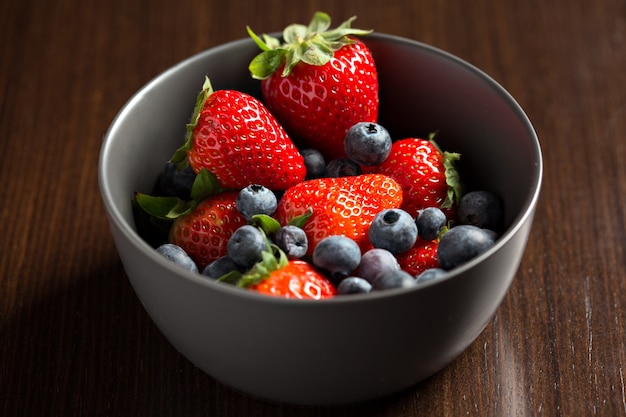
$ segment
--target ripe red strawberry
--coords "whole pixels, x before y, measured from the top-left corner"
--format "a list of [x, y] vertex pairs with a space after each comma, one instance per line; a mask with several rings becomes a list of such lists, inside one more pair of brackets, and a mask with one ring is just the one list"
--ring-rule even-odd
[[264, 102], [293, 138], [304, 146], [315, 148], [322, 152], [328, 161], [345, 155], [343, 142], [347, 130], [358, 122], [376, 122], [378, 117], [378, 75], [372, 55], [366, 45], [351, 35], [366, 35], [372, 31], [349, 28], [354, 16], [335, 29], [329, 30], [330, 18], [326, 13], [317, 12], [308, 26], [295, 24], [287, 27], [283, 33], [283, 42], [266, 34], [261, 39], [248, 28], [248, 32], [263, 52], [251, 61], [250, 70], [254, 78], [260, 79]]
[[393, 143], [391, 152], [384, 162], [368, 171], [374, 172], [392, 177], [401, 185], [403, 192], [403, 201], [402, 208], [413, 216], [417, 215], [418, 211], [427, 207], [439, 207], [450, 211], [456, 203], [460, 195], [460, 186], [458, 176], [453, 163], [460, 158], [459, 154], [446, 152], [442, 152], [434, 142], [432, 139], [410, 138], [399, 140]]
[[242, 92], [231, 90], [213, 90], [207, 77], [202, 90], [198, 96], [195, 110], [187, 129], [186, 143], [173, 155], [172, 161], [181, 167], [188, 163], [197, 174], [203, 167], [214, 175], [221, 186], [226, 189], [241, 189], [252, 183], [259, 184], [275, 190], [283, 190], [304, 179], [306, 172], [303, 158], [283, 128], [263, 104], [255, 98]]
[[247, 223], [246, 219], [240, 214], [236, 207], [237, 191], [227, 191], [206, 198], [193, 207], [191, 211], [176, 218], [171, 227], [169, 235], [170, 242], [182, 247], [196, 263], [200, 270], [214, 260], [227, 254], [227, 242], [232, 233], [241, 226]]
[[360, 246], [368, 244], [367, 232], [370, 224], [377, 213], [384, 209], [400, 207], [402, 200], [402, 190], [399, 184], [388, 176], [375, 174], [359, 176], [315, 179], [302, 182], [288, 189], [280, 200], [275, 215], [280, 224], [286, 224], [295, 218], [305, 215], [308, 211], [313, 210], [311, 216], [302, 227], [305, 231], [309, 242], [308, 249], [308, 254], [312, 254], [315, 247], [324, 237], [335, 235], [343, 235], [356, 241]]
[[429, 241], [419, 238], [410, 250], [395, 256], [401, 268], [414, 276], [416, 276], [425, 270], [431, 268], [439, 268], [439, 263], [437, 257], [438, 240]]
[[318, 271], [310, 263], [299, 260], [289, 260], [287, 264], [279, 269], [273, 271], [265, 278], [260, 283], [252, 285], [248, 288], [264, 294], [283, 297], [284, 298], [311, 299], [317, 299], [328, 298], [334, 296], [336, 292], [334, 285], [330, 282], [328, 278]]

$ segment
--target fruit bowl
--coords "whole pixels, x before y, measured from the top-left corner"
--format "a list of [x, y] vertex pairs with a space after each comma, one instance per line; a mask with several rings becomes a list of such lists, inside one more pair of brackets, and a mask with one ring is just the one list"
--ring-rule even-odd
[[215, 89], [237, 89], [261, 98], [259, 82], [251, 78], [246, 66], [259, 50], [251, 39], [237, 40], [197, 54], [167, 70], [138, 91], [119, 112], [105, 136], [99, 160], [99, 182], [112, 234], [127, 276], [148, 314], [174, 347], [199, 368], [217, 380], [242, 392], [269, 400], [299, 404], [336, 404], [357, 402], [384, 396], [414, 385], [445, 367], [473, 342], [493, 316], [518, 270], [530, 230], [540, 189], [542, 166], [540, 145], [530, 121], [511, 95], [481, 70], [448, 53], [419, 42], [389, 35], [374, 33], [363, 38], [376, 60], [380, 85], [380, 121], [394, 137], [424, 135], [437, 130], [439, 146], [463, 154], [460, 170], [467, 183], [496, 192], [505, 206], [505, 230], [491, 249], [440, 278], [417, 287], [322, 300], [294, 300], [271, 297], [206, 279], [199, 274], [186, 271], [160, 256], [137, 233], [130, 202], [135, 191], [149, 192], [161, 168], [179, 145], [204, 76], [209, 76]]

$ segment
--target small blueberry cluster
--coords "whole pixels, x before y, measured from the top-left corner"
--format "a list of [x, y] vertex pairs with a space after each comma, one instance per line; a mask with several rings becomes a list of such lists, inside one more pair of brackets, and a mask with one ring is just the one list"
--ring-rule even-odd
[[[446, 215], [437, 207], [421, 210], [415, 219], [402, 209], [389, 209], [381, 211], [375, 218], [370, 226], [368, 234], [370, 242], [374, 248], [367, 251], [361, 256], [357, 245], [349, 239], [338, 236], [326, 238], [315, 249], [313, 260], [314, 265], [328, 274], [333, 280], [338, 281], [337, 294], [365, 293], [396, 288], [408, 288], [440, 277], [450, 270], [465, 263], [484, 252], [495, 244], [498, 235], [494, 230], [502, 221], [502, 206], [499, 200], [491, 193], [484, 191], [473, 191], [462, 198], [459, 204], [459, 224], [448, 229]], [[424, 240], [439, 240], [437, 255], [440, 267], [427, 269], [415, 277], [401, 269], [396, 257], [412, 248], [418, 237]]]
[[[367, 293], [397, 288], [408, 288], [440, 277], [450, 270], [481, 254], [494, 245], [503, 216], [502, 204], [494, 194], [484, 191], [468, 192], [460, 201], [457, 210], [458, 224], [450, 228], [446, 216], [439, 208], [434, 207], [421, 210], [415, 218], [400, 208], [382, 210], [373, 220], [368, 231], [368, 238], [373, 248], [362, 253], [358, 244], [352, 239], [338, 235], [329, 236], [318, 243], [308, 260], [334, 283], [338, 295]], [[212, 279], [218, 279], [234, 271], [243, 273], [262, 260], [263, 252], [271, 250], [270, 244], [274, 244], [291, 259], [306, 258], [308, 243], [305, 231], [300, 227], [293, 225], [276, 226], [273, 232], [267, 234], [258, 223], [259, 216], [270, 219], [277, 206], [277, 197], [271, 190], [259, 185], [250, 185], [240, 191], [236, 202], [238, 211], [251, 222], [237, 229], [230, 238], [227, 245], [227, 254], [206, 266], [203, 271], [199, 271], [192, 259], [178, 246], [168, 243], [157, 248], [157, 252], [173, 262], [193, 272], [198, 272]], [[418, 238], [429, 240], [439, 239], [437, 254], [440, 267], [427, 269], [416, 277], [401, 269], [395, 256], [411, 249]]]
[[351, 127], [345, 135], [344, 146], [348, 158], [338, 158], [327, 162], [319, 151], [315, 149], [303, 149], [301, 152], [307, 172], [307, 179], [326, 177], [337, 177], [354, 176], [362, 174], [362, 166], [374, 166], [383, 162], [390, 155], [392, 144], [392, 139], [388, 131], [380, 124], [369, 122], [360, 122]]

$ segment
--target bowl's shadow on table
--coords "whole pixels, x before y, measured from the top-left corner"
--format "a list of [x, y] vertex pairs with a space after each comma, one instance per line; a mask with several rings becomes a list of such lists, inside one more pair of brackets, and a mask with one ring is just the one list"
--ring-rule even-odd
[[[419, 402], [419, 390], [428, 390], [428, 381], [391, 396], [366, 403], [331, 406], [305, 406], [280, 404], [248, 395], [221, 383], [194, 366], [170, 344], [150, 319], [135, 294], [119, 262], [115, 261], [107, 265], [94, 266], [92, 270], [70, 280], [69, 284], [47, 291], [44, 296], [30, 296], [31, 302], [14, 309], [15, 313], [3, 320], [6, 326], [0, 332], [9, 338], [9, 358], [20, 358], [3, 366], [3, 373], [22, 373], [22, 386], [4, 386], [4, 393], [15, 400], [11, 406], [15, 415], [88, 415], [92, 416], [165, 415], [203, 416], [278, 415], [379, 415], [389, 408], [402, 403], [399, 397], [415, 396]], [[114, 304], [102, 304], [99, 299], [116, 300]], [[116, 295], [103, 295], [108, 291]]]

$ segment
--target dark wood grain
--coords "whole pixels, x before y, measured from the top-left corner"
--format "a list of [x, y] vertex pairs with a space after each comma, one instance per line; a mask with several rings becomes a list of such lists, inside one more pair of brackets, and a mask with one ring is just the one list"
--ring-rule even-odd
[[[626, 4], [623, 0], [435, 1], [279, 1], [250, 2], [242, 0], [136, 1], [21, 0], [0, 2], [0, 365], [0, 416], [354, 416], [358, 415], [397, 416], [521, 416], [626, 415], [626, 272]], [[427, 42], [457, 55], [483, 69], [512, 93], [533, 120], [543, 147], [545, 163], [544, 186], [527, 250], [513, 285], [495, 316], [477, 340], [449, 366], [419, 385], [390, 397], [363, 404], [334, 407], [295, 407], [258, 400], [232, 390], [196, 369], [165, 340], [145, 313], [126, 278], [111, 239], [97, 188], [97, 162], [102, 136], [118, 110], [134, 92], [153, 77], [184, 58], [218, 44], [245, 37], [245, 24], [265, 33], [295, 21], [306, 22], [316, 9], [327, 11], [339, 21], [356, 14], [358, 26]]]

